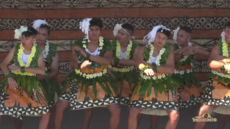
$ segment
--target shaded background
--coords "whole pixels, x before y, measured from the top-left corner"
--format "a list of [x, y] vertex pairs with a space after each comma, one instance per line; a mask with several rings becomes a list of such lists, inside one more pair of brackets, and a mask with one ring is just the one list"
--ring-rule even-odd
[[[57, 79], [60, 83], [69, 71], [71, 71], [69, 64], [70, 57], [69, 54], [74, 41], [85, 35], [79, 30], [79, 22], [86, 17], [98, 17], [102, 18], [104, 25], [101, 35], [106, 38], [110, 39], [114, 39], [112, 32], [114, 26], [118, 23], [129, 23], [133, 25], [135, 29], [134, 35], [137, 41], [142, 42], [142, 38], [156, 25], [162, 24], [171, 29], [175, 29], [179, 26], [184, 25], [191, 27], [193, 29], [192, 40], [192, 44], [200, 45], [209, 51], [219, 40], [225, 22], [229, 20], [230, 12], [230, 0], [0, 0], [0, 62], [2, 61], [14, 44], [20, 42], [13, 39], [14, 35], [14, 29], [18, 28], [22, 25], [32, 25], [34, 20], [39, 19], [45, 19], [51, 27], [50, 42], [58, 45], [59, 61], [60, 70]], [[70, 112], [69, 108], [65, 113], [63, 125], [63, 129], [81, 128], [82, 125], [83, 111], [78, 111]], [[91, 128], [98, 129], [104, 129], [109, 128], [109, 113], [107, 109], [97, 108], [94, 114]], [[198, 107], [197, 106], [181, 110], [182, 117], [179, 122], [178, 129], [192, 129], [192, 123], [191, 118], [197, 115], [198, 111]], [[210, 70], [207, 66], [206, 61], [208, 57], [197, 55], [194, 57], [197, 59], [196, 64], [193, 70], [201, 81], [207, 80], [207, 76], [210, 72]], [[35, 117], [26, 117], [24, 127], [30, 129], [36, 128], [38, 124], [39, 118]], [[121, 122], [119, 128], [123, 129], [127, 128], [127, 122], [128, 112], [126, 107], [122, 107]], [[12, 129], [12, 118], [7, 116], [2, 118], [2, 122], [0, 128], [7, 129]], [[144, 116], [140, 124], [140, 129], [145, 128], [149, 128], [149, 116]], [[163, 128], [166, 123], [167, 117], [161, 117], [159, 121], [160, 124], [158, 129]], [[213, 129], [217, 128], [217, 123], [209, 123], [206, 129]], [[3, 77], [3, 73], [0, 70], [0, 81]], [[174, 43], [171, 38], [168, 42]], [[219, 115], [212, 114], [217, 117]]]

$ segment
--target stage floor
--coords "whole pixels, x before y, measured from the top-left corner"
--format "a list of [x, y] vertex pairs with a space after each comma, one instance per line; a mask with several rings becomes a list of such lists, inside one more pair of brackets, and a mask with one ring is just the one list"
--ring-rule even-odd
[[[83, 110], [74, 111], [70, 111], [69, 107], [64, 113], [64, 117], [61, 129], [80, 129], [82, 128], [83, 118]], [[107, 108], [95, 108], [93, 116], [92, 121], [90, 125], [90, 129], [109, 129], [109, 120], [110, 114]], [[181, 116], [179, 120], [179, 125], [178, 123], [177, 129], [193, 129], [194, 122], [193, 124], [192, 119], [192, 117], [196, 116], [198, 113], [199, 108], [198, 106], [194, 106], [187, 109], [180, 110], [180, 114]], [[23, 129], [37, 129], [38, 127], [39, 122], [40, 118], [38, 117], [26, 117], [25, 116], [24, 121]], [[126, 106], [122, 106], [121, 113], [121, 118], [120, 122], [119, 127], [118, 129], [127, 129], [128, 110]], [[13, 121], [12, 117], [7, 116], [3, 116], [2, 119], [1, 126], [0, 124], [0, 129], [14, 129], [13, 125]], [[139, 126], [138, 129], [150, 129], [150, 119], [148, 115], [143, 115]], [[164, 127], [167, 121], [168, 117], [169, 116], [160, 117], [160, 118], [158, 122], [158, 128], [156, 129], [164, 129]], [[218, 127], [218, 123], [207, 123], [204, 129], [217, 129]], [[229, 129], [230, 127], [230, 119], [229, 119], [225, 128], [225, 129]], [[217, 114], [213, 113], [212, 112], [212, 117], [219, 118]]]

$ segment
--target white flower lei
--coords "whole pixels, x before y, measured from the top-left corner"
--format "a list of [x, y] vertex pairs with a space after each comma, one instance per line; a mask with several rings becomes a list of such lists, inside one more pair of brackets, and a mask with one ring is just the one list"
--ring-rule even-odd
[[[164, 53], [166, 49], [164, 48], [163, 47], [160, 51], [159, 55], [157, 56], [156, 65], [159, 66], [160, 66], [160, 62], [162, 54]], [[147, 62], [150, 63], [151, 62], [151, 58], [153, 54], [154, 50], [154, 46], [152, 45], [150, 45], [151, 49], [150, 53], [149, 54], [149, 58]]]
[[[132, 49], [133, 42], [130, 40], [129, 45], [128, 45], [125, 57], [125, 60], [128, 60], [130, 57], [130, 53]], [[118, 59], [122, 59], [120, 57], [121, 46], [120, 48], [120, 44], [117, 40], [116, 52], [116, 56]]]
[[[104, 45], [104, 38], [103, 37], [99, 37], [99, 47], [97, 55], [99, 56]], [[82, 41], [83, 47], [87, 53], [87, 44], [86, 46], [87, 40], [86, 42], [87, 38], [88, 37], [84, 38], [83, 39]]]
[[45, 49], [45, 54], [43, 55], [43, 59], [46, 59], [49, 53], [49, 41], [47, 39]]
[[[36, 50], [36, 44], [33, 44], [33, 46], [31, 52], [31, 53], [28, 58], [26, 65], [25, 66], [22, 60], [22, 55], [24, 50], [24, 46], [23, 48], [22, 44], [20, 44], [20, 49], [18, 51], [18, 57], [17, 58], [20, 66], [23, 67], [24, 66], [25, 67], [29, 67], [31, 63], [34, 56], [35, 56]], [[26, 72], [22, 73], [21, 71], [12, 71], [12, 73], [22, 75], [35, 76], [36, 74]]]

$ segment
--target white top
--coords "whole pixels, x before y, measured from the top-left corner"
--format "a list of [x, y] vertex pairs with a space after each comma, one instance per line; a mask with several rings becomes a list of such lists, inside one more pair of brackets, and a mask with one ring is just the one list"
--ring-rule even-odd
[[150, 64], [155, 63], [156, 65], [156, 61], [159, 55], [155, 57], [152, 56], [150, 63]]
[[22, 56], [22, 60], [24, 65], [26, 65], [29, 57], [30, 55], [31, 54], [27, 55], [23, 53]]
[[97, 53], [98, 55], [98, 51], [99, 47], [97, 47], [97, 48], [92, 54], [88, 49], [87, 47], [86, 52], [90, 54], [90, 55], [97, 56], [98, 56]]
[[120, 57], [119, 55], [120, 59], [125, 59], [126, 52], [127, 50], [124, 52], [121, 51], [121, 49], [119, 50], [120, 52]]

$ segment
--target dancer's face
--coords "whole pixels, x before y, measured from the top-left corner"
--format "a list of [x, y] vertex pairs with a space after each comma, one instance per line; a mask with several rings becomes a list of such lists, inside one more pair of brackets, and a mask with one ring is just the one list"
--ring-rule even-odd
[[177, 43], [180, 47], [181, 46], [185, 44], [189, 44], [188, 43], [191, 38], [190, 34], [186, 33], [185, 31], [180, 29], [178, 32], [177, 37]]
[[48, 29], [44, 28], [40, 28], [38, 31], [37, 35], [36, 36], [36, 42], [37, 44], [41, 44], [44, 43], [42, 44], [46, 43], [46, 41], [48, 38], [49, 34], [48, 33]]
[[168, 38], [164, 33], [158, 32], [157, 32], [154, 43], [156, 45], [159, 47], [163, 47], [166, 43], [168, 39]]
[[89, 28], [90, 30], [88, 34], [89, 34], [89, 39], [92, 40], [99, 40], [100, 34], [100, 27], [98, 26], [90, 26]]
[[120, 29], [118, 32], [117, 39], [119, 43], [128, 43], [131, 39], [132, 38], [124, 29]]
[[230, 43], [230, 27], [226, 27], [225, 30], [225, 41], [228, 43]]
[[31, 48], [36, 39], [35, 37], [31, 36], [27, 36], [27, 37], [23, 35], [22, 34], [21, 42], [24, 48], [29, 49]]

